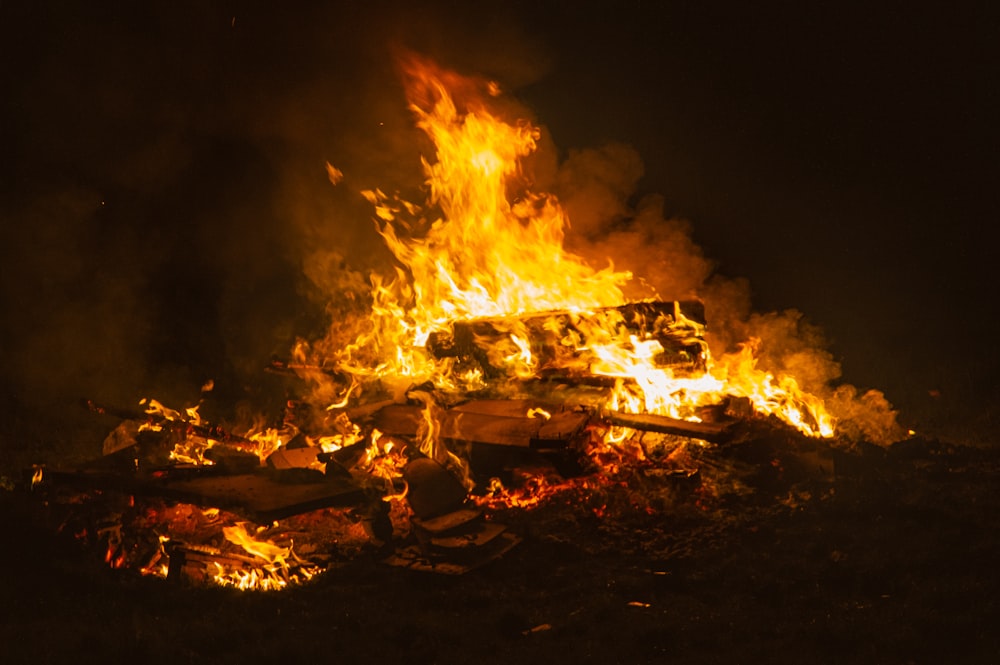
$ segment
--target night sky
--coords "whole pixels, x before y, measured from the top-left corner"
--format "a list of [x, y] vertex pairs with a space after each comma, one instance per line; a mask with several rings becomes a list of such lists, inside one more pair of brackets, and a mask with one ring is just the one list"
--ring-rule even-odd
[[[207, 377], [249, 381], [272, 353], [284, 353], [295, 336], [314, 334], [323, 319], [313, 280], [304, 277], [304, 260], [338, 251], [360, 270], [384, 260], [360, 188], [414, 187], [421, 179], [418, 160], [425, 143], [413, 127], [392, 57], [402, 47], [426, 54], [448, 68], [495, 78], [530, 110], [559, 157], [612, 143], [632, 146], [645, 168], [629, 202], [660, 193], [667, 214], [691, 220], [694, 239], [722, 275], [749, 279], [757, 311], [796, 308], [824, 329], [848, 382], [882, 390], [911, 415], [1000, 405], [1000, 309], [996, 295], [998, 104], [997, 15], [986, 3], [913, 8], [904, 3], [768, 3], [709, 8], [698, 2], [504, 2], [485, 10], [476, 3], [331, 2], [316, 3], [212, 2], [37, 2], [0, 0], [3, 281], [2, 363], [5, 401], [17, 405], [89, 396], [122, 403], [150, 392], [196, 391]], [[333, 189], [323, 167], [328, 160], [344, 170], [345, 182]]]

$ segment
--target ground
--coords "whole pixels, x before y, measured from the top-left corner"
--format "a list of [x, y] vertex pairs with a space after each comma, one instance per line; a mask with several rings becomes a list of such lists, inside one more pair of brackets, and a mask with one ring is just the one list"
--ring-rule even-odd
[[807, 494], [778, 496], [773, 485], [709, 511], [691, 511], [692, 502], [679, 501], [677, 514], [620, 511], [601, 518], [577, 505], [505, 517], [525, 540], [502, 559], [459, 577], [426, 574], [384, 566], [376, 556], [362, 556], [302, 587], [272, 594], [173, 584], [106, 568], [95, 555], [52, 529], [51, 512], [25, 490], [0, 491], [4, 538], [0, 654], [3, 662], [165, 662], [206, 663], [288, 661], [451, 663], [525, 662], [676, 663], [993, 663], [1000, 651], [995, 627], [1000, 619], [1000, 532], [998, 524], [1000, 457], [993, 449], [970, 448], [934, 440], [914, 439], [885, 450], [870, 446], [837, 455], [835, 479]]

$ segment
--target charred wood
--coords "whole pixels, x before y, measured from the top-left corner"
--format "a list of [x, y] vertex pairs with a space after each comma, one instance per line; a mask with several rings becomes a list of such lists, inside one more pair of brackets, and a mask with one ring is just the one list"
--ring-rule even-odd
[[[358, 485], [346, 478], [309, 474], [308, 478], [298, 475], [272, 473], [261, 473], [215, 477], [206, 477], [167, 482], [155, 488], [155, 493], [162, 496], [209, 507], [227, 508], [245, 514], [258, 523], [265, 523], [321, 508], [352, 505], [364, 500], [364, 493]], [[293, 469], [293, 472], [309, 470]]]
[[158, 412], [144, 412], [96, 403], [92, 400], [82, 400], [83, 406], [93, 412], [102, 415], [109, 415], [126, 421], [113, 431], [104, 442], [104, 454], [111, 454], [132, 445], [140, 432], [145, 424], [181, 437], [194, 436], [203, 438], [245, 453], [255, 453], [258, 445], [248, 438], [235, 434], [220, 426], [201, 423], [195, 423], [185, 419], [171, 419]]
[[567, 344], [566, 340], [587, 339], [586, 330], [596, 325], [622, 333], [625, 337], [633, 335], [643, 340], [657, 340], [663, 349], [655, 359], [657, 366], [673, 368], [680, 371], [700, 372], [705, 370], [704, 309], [702, 303], [696, 301], [642, 302], [584, 312], [557, 311], [527, 314], [518, 317], [488, 318], [454, 322], [449, 332], [432, 333], [428, 338], [427, 349], [438, 358], [453, 357], [476, 362], [488, 378], [502, 376], [504, 371], [491, 357], [491, 350], [510, 343], [512, 334], [527, 336], [527, 341], [542, 373], [577, 376], [589, 374], [584, 369], [598, 359], [578, 344]]
[[731, 422], [712, 423], [706, 422], [695, 422], [677, 419], [666, 416], [653, 414], [635, 414], [612, 411], [606, 411], [602, 413], [602, 418], [610, 424], [638, 430], [683, 436], [718, 443], [728, 442], [733, 436], [735, 423]]
[[[590, 417], [586, 412], [552, 407], [542, 415], [529, 415], [530, 402], [523, 400], [475, 400], [455, 407], [440, 414], [440, 436], [445, 442], [487, 444], [520, 448], [546, 449], [566, 447], [581, 437]], [[385, 434], [414, 437], [420, 432], [424, 415], [422, 407], [392, 404], [376, 413], [373, 420], [375, 426]]]

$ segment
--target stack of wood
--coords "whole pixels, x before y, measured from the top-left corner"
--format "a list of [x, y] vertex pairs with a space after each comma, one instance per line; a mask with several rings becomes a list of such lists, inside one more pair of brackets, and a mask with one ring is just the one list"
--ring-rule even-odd
[[449, 331], [430, 334], [426, 347], [438, 358], [453, 357], [478, 366], [487, 379], [500, 379], [508, 371], [496, 358], [495, 349], [510, 346], [511, 335], [515, 334], [527, 343], [537, 363], [539, 378], [576, 381], [592, 378], [591, 366], [599, 360], [584, 344], [574, 344], [574, 340], [587, 340], [595, 328], [614, 332], [615, 337], [627, 339], [631, 336], [643, 341], [656, 340], [663, 348], [654, 360], [656, 367], [671, 368], [676, 372], [694, 374], [704, 372], [707, 357], [704, 339], [705, 321], [703, 304], [698, 301], [669, 301], [665, 302], [644, 302], [577, 312], [567, 311], [540, 312], [517, 317], [489, 318], [454, 322]]

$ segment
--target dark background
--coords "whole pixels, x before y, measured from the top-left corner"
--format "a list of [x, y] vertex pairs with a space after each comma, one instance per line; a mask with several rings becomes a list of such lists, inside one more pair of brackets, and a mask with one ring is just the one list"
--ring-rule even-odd
[[[420, 180], [417, 135], [392, 61], [393, 48], [411, 47], [461, 72], [495, 77], [533, 112], [560, 152], [618, 142], [632, 146], [646, 165], [634, 198], [660, 192], [668, 213], [692, 220], [694, 238], [724, 275], [749, 279], [758, 311], [796, 308], [825, 330], [848, 383], [882, 389], [903, 411], [904, 421], [969, 436], [962, 424], [991, 426], [998, 390], [998, 304], [994, 295], [997, 206], [997, 16], [986, 4], [937, 4], [751, 3], [707, 7], [697, 2], [507, 2], [488, 9], [473, 3], [350, 2], [277, 4], [249, 2], [87, 3], [1, 1], [0, 10], [2, 282], [2, 368], [5, 405], [18, 414], [41, 412], [85, 396], [127, 404], [147, 394], [193, 400], [208, 377], [235, 394], [245, 390], [271, 353], [285, 354], [296, 335], [316, 334], [324, 320], [316, 264], [363, 266], [383, 259], [360, 188], [411, 186]], [[345, 171], [345, 183], [331, 188], [324, 169], [327, 159]]]

